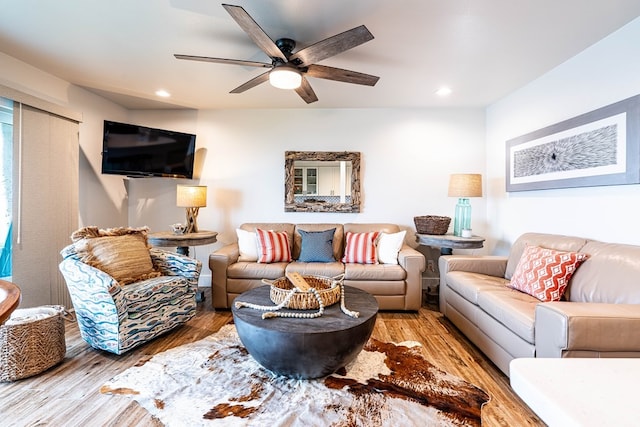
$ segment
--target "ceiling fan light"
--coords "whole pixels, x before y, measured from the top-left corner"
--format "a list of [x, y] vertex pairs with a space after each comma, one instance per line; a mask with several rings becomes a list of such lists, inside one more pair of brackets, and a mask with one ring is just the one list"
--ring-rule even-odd
[[302, 76], [300, 72], [293, 67], [284, 65], [274, 68], [269, 74], [269, 80], [271, 85], [277, 88], [282, 89], [295, 89], [300, 87], [302, 80]]

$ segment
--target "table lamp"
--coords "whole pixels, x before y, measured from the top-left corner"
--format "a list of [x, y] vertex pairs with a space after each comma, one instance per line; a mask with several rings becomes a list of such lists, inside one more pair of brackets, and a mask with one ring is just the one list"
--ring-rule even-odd
[[482, 178], [481, 174], [451, 174], [448, 191], [448, 197], [458, 197], [458, 201], [456, 206], [454, 222], [454, 236], [462, 236], [462, 230], [471, 230], [471, 207], [469, 197], [482, 197]]
[[198, 213], [200, 207], [206, 207], [206, 196], [207, 188], [206, 186], [186, 185], [177, 185], [176, 200], [177, 206], [186, 208], [186, 224], [185, 233], [193, 233], [198, 232], [197, 222], [196, 221]]

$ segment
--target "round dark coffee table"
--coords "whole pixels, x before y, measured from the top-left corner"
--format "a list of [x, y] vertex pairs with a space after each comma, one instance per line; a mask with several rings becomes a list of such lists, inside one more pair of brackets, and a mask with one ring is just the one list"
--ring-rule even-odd
[[[279, 318], [262, 319], [263, 312], [250, 308], [237, 308], [232, 303], [232, 312], [236, 328], [241, 341], [253, 358], [264, 367], [276, 374], [299, 379], [319, 378], [330, 374], [352, 361], [360, 352], [372, 333], [378, 309], [377, 301], [372, 295], [356, 288], [345, 286], [345, 304], [348, 310], [360, 312], [359, 317], [355, 318], [348, 316], [341, 311], [339, 302], [326, 308], [321, 317], [311, 319], [293, 318]], [[270, 286], [260, 286], [240, 295], [236, 300], [262, 305], [273, 305], [269, 297]]]

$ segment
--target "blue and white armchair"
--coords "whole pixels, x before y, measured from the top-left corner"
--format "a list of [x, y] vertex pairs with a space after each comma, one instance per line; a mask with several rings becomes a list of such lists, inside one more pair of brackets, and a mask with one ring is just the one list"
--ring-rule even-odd
[[63, 259], [59, 267], [65, 279], [75, 311], [81, 336], [92, 347], [117, 354], [121, 354], [160, 335], [190, 320], [196, 314], [196, 295], [199, 277], [202, 265], [200, 261], [182, 255], [153, 248], [149, 249], [154, 269], [160, 271], [162, 275], [121, 286], [115, 279], [108, 274], [81, 261], [73, 244], [60, 251]]

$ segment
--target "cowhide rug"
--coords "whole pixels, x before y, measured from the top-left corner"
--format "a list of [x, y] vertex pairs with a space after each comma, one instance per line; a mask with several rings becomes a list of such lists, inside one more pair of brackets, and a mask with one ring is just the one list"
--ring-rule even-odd
[[327, 426], [342, 427], [371, 426], [477, 426], [481, 424], [481, 408], [489, 399], [487, 393], [462, 379], [439, 370], [423, 358], [414, 343], [396, 345], [371, 339], [354, 362], [341, 371], [327, 377], [313, 380], [298, 380], [278, 377], [260, 366], [248, 353], [239, 340], [233, 324], [222, 327], [219, 332], [197, 342], [175, 348], [146, 359], [107, 382], [99, 391], [103, 393], [130, 396], [167, 426]]

